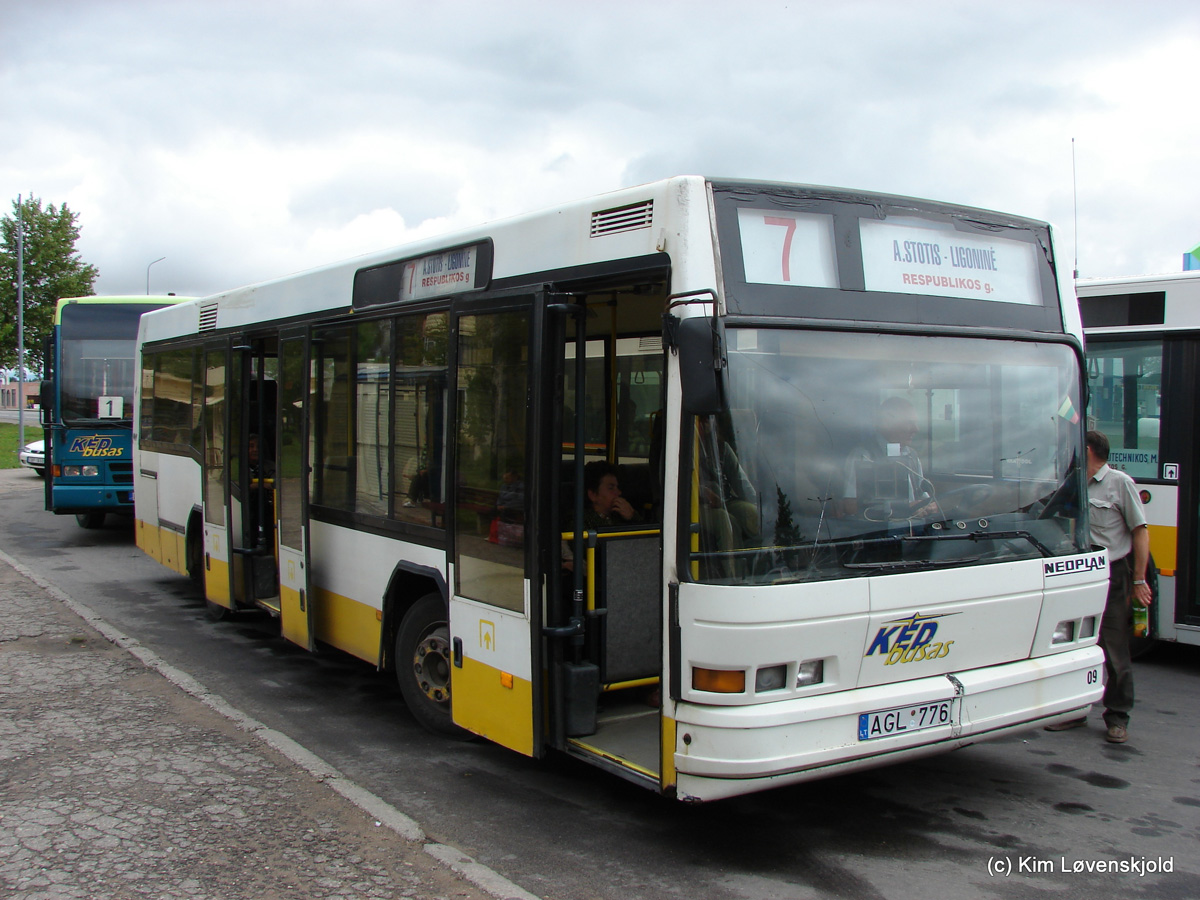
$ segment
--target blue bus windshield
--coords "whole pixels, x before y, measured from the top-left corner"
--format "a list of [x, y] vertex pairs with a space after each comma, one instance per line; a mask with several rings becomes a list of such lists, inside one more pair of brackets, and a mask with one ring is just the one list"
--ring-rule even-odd
[[124, 425], [131, 420], [134, 382], [134, 358], [139, 317], [152, 306], [144, 304], [107, 304], [72, 304], [64, 307], [60, 327], [60, 362], [57, 369], [60, 394], [60, 418], [64, 425], [101, 422]]

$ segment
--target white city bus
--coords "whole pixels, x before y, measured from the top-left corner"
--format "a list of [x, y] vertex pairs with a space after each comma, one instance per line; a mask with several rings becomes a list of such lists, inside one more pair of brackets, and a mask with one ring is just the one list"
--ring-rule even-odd
[[1152, 556], [1159, 570], [1159, 598], [1150, 611], [1148, 638], [1135, 641], [1135, 652], [1146, 650], [1156, 638], [1200, 645], [1200, 585], [1195, 568], [1200, 541], [1197, 512], [1200, 507], [1200, 448], [1195, 440], [1200, 386], [1200, 271], [1148, 276], [1083, 279], [1076, 284], [1086, 335], [1089, 391], [1088, 424], [1110, 437], [1110, 465], [1128, 472], [1140, 486], [1148, 517]]
[[[339, 649], [394, 672], [413, 716], [433, 730], [481, 735], [533, 758], [555, 749], [683, 801], [714, 799], [943, 751], [1076, 715], [1100, 697], [1102, 655], [1095, 642], [1107, 584], [1107, 557], [1089, 548], [1083, 489], [1082, 334], [1073, 292], [1061, 287], [1049, 226], [1037, 221], [940, 203], [854, 191], [686, 176], [644, 185], [180, 305], [142, 318], [136, 493], [138, 546], [202, 584], [211, 612], [270, 609], [288, 641]], [[601, 521], [584, 463], [609, 462], [635, 516]], [[900, 409], [904, 436], [883, 435], [879, 411]]]

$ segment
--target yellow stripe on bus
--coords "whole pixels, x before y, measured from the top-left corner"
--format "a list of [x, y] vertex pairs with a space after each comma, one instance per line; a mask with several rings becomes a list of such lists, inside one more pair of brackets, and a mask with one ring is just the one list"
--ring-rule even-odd
[[313, 629], [317, 638], [367, 662], [378, 665], [382, 625], [376, 608], [322, 588], [314, 587]]
[[534, 749], [532, 702], [532, 685], [530, 681], [518, 678], [470, 657], [463, 657], [462, 667], [455, 667], [452, 673], [451, 690], [455, 721], [477, 734], [527, 756], [532, 756]]
[[1177, 563], [1177, 528], [1173, 526], [1147, 525], [1150, 538], [1150, 551], [1161, 574], [1169, 577], [1174, 576]]

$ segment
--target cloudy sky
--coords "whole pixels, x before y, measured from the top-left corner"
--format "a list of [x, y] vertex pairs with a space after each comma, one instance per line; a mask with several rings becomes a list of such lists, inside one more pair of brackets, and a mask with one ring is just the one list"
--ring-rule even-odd
[[1081, 276], [1179, 271], [1182, 253], [1200, 243], [1200, 4], [1194, 1], [939, 0], [691, 0], [296, 2], [257, 0], [0, 0], [0, 209], [7, 215], [18, 193], [68, 205], [80, 216], [82, 256], [100, 269], [99, 293], [144, 293], [149, 263], [151, 291], [199, 295], [278, 276], [444, 231], [674, 174], [722, 175], [863, 188], [994, 208], [1055, 222], [1067, 258], [1076, 256], [1076, 187]]

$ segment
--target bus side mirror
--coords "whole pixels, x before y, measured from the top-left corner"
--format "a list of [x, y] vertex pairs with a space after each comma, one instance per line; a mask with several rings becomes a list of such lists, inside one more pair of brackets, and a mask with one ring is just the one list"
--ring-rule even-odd
[[44, 377], [40, 385], [39, 394], [40, 416], [42, 424], [47, 424], [51, 422], [53, 418], [52, 414], [53, 408], [53, 383]]
[[723, 338], [715, 318], [707, 317], [680, 319], [674, 327], [674, 344], [678, 350], [683, 410], [685, 414], [700, 416], [716, 415], [725, 410], [725, 395], [723, 381], [726, 357]]

